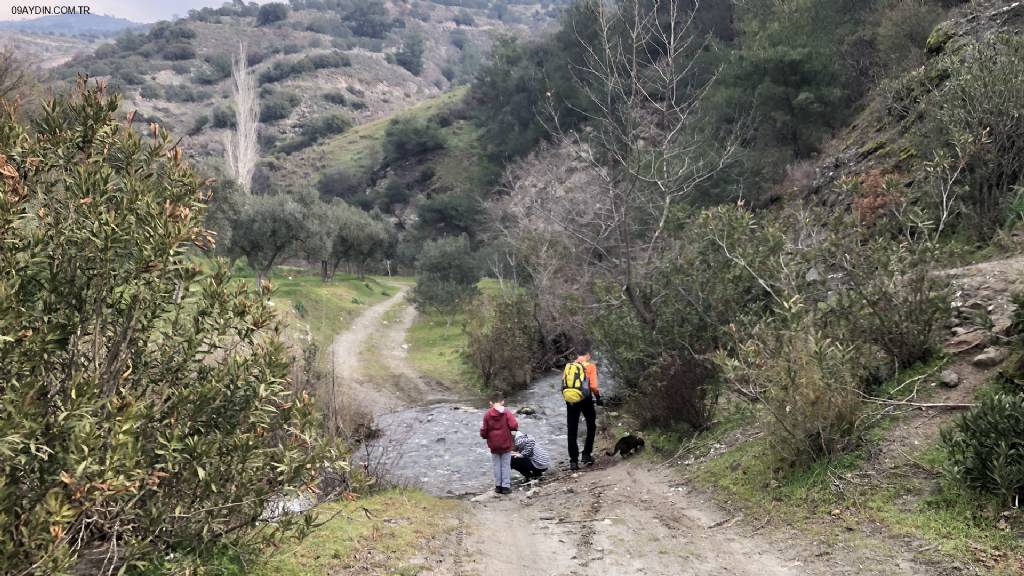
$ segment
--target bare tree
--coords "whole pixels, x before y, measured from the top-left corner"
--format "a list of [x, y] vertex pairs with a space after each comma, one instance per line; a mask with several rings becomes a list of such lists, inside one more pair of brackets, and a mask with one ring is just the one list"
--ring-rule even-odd
[[26, 68], [23, 62], [15, 55], [13, 46], [9, 45], [0, 50], [0, 100], [12, 100], [22, 89], [29, 82], [29, 76]]
[[235, 131], [226, 133], [224, 138], [225, 158], [229, 173], [237, 182], [241, 190], [246, 194], [250, 194], [253, 176], [258, 158], [257, 132], [259, 113], [258, 93], [252, 71], [248, 67], [246, 57], [246, 47], [240, 44], [239, 52], [232, 62], [233, 97], [235, 104], [236, 124]]
[[590, 201], [566, 203], [554, 212], [577, 244], [586, 247], [588, 262], [621, 288], [621, 293], [649, 329], [657, 328], [656, 303], [658, 296], [647, 281], [664, 261], [664, 248], [671, 243], [664, 232], [674, 208], [723, 167], [736, 149], [737, 138], [717, 142], [695, 122], [701, 100], [718, 75], [714, 72], [702, 78], [697, 72], [697, 58], [703, 46], [703, 35], [696, 29], [694, 18], [699, 2], [689, 11], [681, 10], [679, 0], [625, 0], [614, 7], [598, 0], [590, 0], [586, 5], [588, 39], [578, 38], [585, 56], [570, 69], [586, 98], [586, 127], [580, 131], [561, 131], [553, 103], [550, 107], [549, 127], [586, 162], [600, 181], [590, 192]]

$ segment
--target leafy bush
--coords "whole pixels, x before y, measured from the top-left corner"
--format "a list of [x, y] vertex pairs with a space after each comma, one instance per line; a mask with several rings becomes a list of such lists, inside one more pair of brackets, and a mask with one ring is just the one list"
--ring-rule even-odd
[[664, 426], [684, 425], [702, 431], [712, 424], [722, 384], [715, 364], [710, 360], [712, 353], [729, 348], [735, 340], [735, 331], [743, 333], [746, 326], [756, 323], [767, 311], [771, 296], [758, 278], [776, 279], [779, 256], [783, 249], [783, 237], [774, 221], [757, 219], [750, 211], [740, 208], [723, 207], [683, 216], [673, 224], [673, 249], [663, 254], [642, 293], [660, 295], [653, 304], [623, 302], [622, 288], [613, 284], [602, 285], [597, 296], [606, 302], [618, 300], [618, 304], [586, 316], [586, 326], [607, 358], [617, 379], [634, 398], [637, 411], [646, 424]]
[[211, 125], [215, 128], [233, 128], [236, 124], [236, 117], [234, 109], [229, 106], [216, 106], [211, 113]]
[[263, 71], [259, 76], [259, 83], [264, 84], [279, 82], [288, 78], [326, 68], [351, 66], [351, 59], [346, 55], [339, 52], [327, 52], [314, 54], [293, 61], [285, 60], [279, 60]]
[[0, 373], [0, 533], [0, 565], [11, 574], [194, 573], [226, 547], [247, 558], [312, 523], [287, 514], [274, 524], [260, 521], [274, 499], [314, 482], [316, 472], [334, 459], [316, 433], [320, 425], [307, 398], [288, 390], [288, 356], [266, 295], [246, 292], [220, 264], [204, 272], [189, 255], [193, 245], [208, 246], [200, 180], [162, 130], [143, 138], [118, 119], [119, 100], [94, 90], [48, 103], [32, 134], [9, 113], [0, 120], [0, 223]]
[[471, 234], [476, 232], [484, 218], [482, 202], [476, 196], [466, 193], [451, 192], [437, 195], [422, 200], [417, 204], [418, 228], [431, 236]]
[[846, 285], [839, 291], [833, 309], [834, 333], [845, 334], [851, 341], [878, 346], [895, 364], [897, 369], [903, 369], [928, 359], [938, 349], [941, 324], [947, 319], [951, 297], [949, 279], [932, 271], [938, 259], [934, 248], [929, 245], [898, 244], [884, 240], [877, 240], [860, 247], [841, 248], [837, 260]]
[[465, 330], [467, 337], [466, 359], [481, 374], [483, 386], [488, 389], [510, 392], [525, 388], [531, 381], [538, 358], [540, 338], [533, 315], [533, 302], [524, 292], [513, 292], [494, 297], [483, 295], [467, 308]]
[[341, 113], [331, 113], [316, 117], [307, 122], [302, 128], [301, 133], [304, 138], [312, 142], [331, 136], [343, 133], [352, 126], [351, 120], [345, 115]]
[[189, 135], [193, 135], [197, 134], [203, 130], [209, 122], [209, 116], [206, 114], [199, 114], [195, 119], [191, 127], [188, 132]]
[[450, 326], [451, 316], [468, 304], [479, 293], [477, 286], [481, 276], [480, 268], [468, 240], [465, 236], [443, 238], [425, 243], [416, 262], [417, 282], [411, 294], [411, 300], [419, 310], [434, 310], [446, 316]]
[[418, 34], [412, 34], [407, 37], [403, 43], [399, 51], [395, 53], [395, 63], [408, 71], [414, 75], [418, 75], [422, 72], [424, 64], [423, 62], [424, 42], [423, 38]]
[[355, 35], [368, 38], [383, 39], [394, 26], [386, 7], [380, 0], [370, 0], [363, 2], [355, 2], [344, 18]]
[[269, 24], [286, 20], [289, 14], [289, 9], [287, 5], [279, 2], [271, 2], [260, 6], [259, 9], [256, 22], [257, 26], [263, 26]]
[[191, 86], [184, 84], [170, 84], [163, 87], [163, 95], [164, 99], [174, 102], [200, 102], [208, 100], [212, 95], [206, 90], [202, 89], [196, 89]]
[[322, 93], [322, 98], [327, 102], [334, 104], [341, 105], [345, 105], [347, 102], [347, 98], [343, 92], [339, 91], [333, 91], [329, 92]]
[[958, 149], [952, 151], [951, 155], [962, 155], [966, 163], [966, 186], [960, 197], [969, 231], [978, 238], [990, 238], [1007, 219], [1009, 203], [1014, 199], [1013, 188], [1024, 181], [1024, 167], [1019, 160], [1024, 154], [1024, 122], [1020, 121], [1019, 110], [1024, 109], [1024, 68], [1020, 64], [1024, 59], [1024, 38], [1003, 36], [971, 46], [963, 57], [963, 61], [955, 67], [946, 85], [938, 94], [940, 110], [935, 119], [936, 131], [945, 135], [945, 141], [959, 143]]
[[310, 55], [306, 58], [314, 69], [322, 69], [329, 68], [346, 67], [351, 65], [351, 60], [347, 55], [337, 51], [332, 52], [323, 52]]
[[443, 148], [446, 144], [439, 125], [427, 119], [405, 116], [399, 118], [389, 123], [385, 133], [383, 145], [386, 156], [393, 160], [399, 160], [415, 156]]
[[140, 88], [140, 95], [146, 99], [159, 99], [163, 97], [163, 89], [159, 84], [147, 83]]
[[269, 123], [287, 118], [301, 101], [301, 97], [294, 92], [281, 90], [273, 92], [262, 97], [260, 105], [260, 122]]
[[186, 43], [175, 43], [169, 45], [162, 51], [162, 55], [165, 59], [173, 61], [180, 61], [194, 59], [196, 56], [195, 48], [190, 44]]
[[327, 170], [321, 174], [317, 183], [317, 189], [322, 196], [342, 198], [347, 200], [355, 196], [364, 192], [366, 187], [366, 181], [345, 168], [341, 167], [337, 167]]
[[475, 26], [476, 22], [472, 14], [465, 10], [460, 10], [451, 20], [458, 26]]
[[345, 132], [352, 126], [352, 121], [343, 113], [330, 113], [309, 119], [301, 128], [299, 136], [283, 144], [278, 148], [281, 152], [289, 154], [310, 146], [322, 139]]
[[982, 493], [998, 495], [1006, 505], [1015, 505], [1018, 498], [1024, 494], [1024, 395], [1008, 393], [996, 393], [983, 396], [978, 405], [969, 412], [961, 416], [953, 426], [942, 431], [942, 440], [949, 453], [953, 473], [964, 481], [970, 487]]
[[[193, 78], [196, 83], [209, 85], [217, 83], [230, 77], [231, 73], [232, 65], [231, 55], [222, 52], [207, 56], [204, 59], [206, 66], [199, 68], [193, 72]], [[256, 63], [249, 59], [250, 64], [254, 65]]]
[[784, 315], [782, 319], [763, 325], [753, 338], [740, 346], [735, 359], [728, 359], [720, 353], [717, 361], [725, 377], [741, 386], [756, 388], [773, 418], [770, 436], [771, 444], [779, 457], [791, 464], [806, 464], [822, 458], [830, 458], [852, 450], [859, 444], [866, 429], [863, 415], [863, 402], [859, 393], [863, 379], [861, 352], [857, 347], [842, 344], [829, 338], [816, 329], [806, 312], [798, 310]]

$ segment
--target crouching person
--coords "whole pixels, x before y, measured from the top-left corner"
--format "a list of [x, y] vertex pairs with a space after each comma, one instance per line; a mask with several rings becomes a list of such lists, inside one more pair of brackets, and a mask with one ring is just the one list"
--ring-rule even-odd
[[524, 432], [514, 430], [514, 449], [511, 461], [511, 468], [519, 472], [527, 479], [540, 478], [550, 465], [550, 458], [544, 449], [536, 443], [534, 439]]

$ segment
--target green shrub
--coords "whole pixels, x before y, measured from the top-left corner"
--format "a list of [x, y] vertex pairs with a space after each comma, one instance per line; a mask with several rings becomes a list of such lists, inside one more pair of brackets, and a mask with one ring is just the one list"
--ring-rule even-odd
[[160, 85], [152, 83], [145, 83], [140, 89], [140, 94], [143, 98], [152, 100], [153, 99], [161, 99], [163, 96], [163, 90]]
[[467, 308], [465, 326], [467, 340], [466, 359], [481, 375], [483, 386], [487, 389], [509, 392], [520, 390], [529, 385], [538, 362], [540, 336], [534, 316], [534, 303], [524, 292], [515, 292], [494, 296], [480, 296]]
[[347, 12], [344, 18], [353, 33], [358, 36], [377, 39], [383, 39], [394, 26], [386, 7], [380, 0], [371, 0], [362, 2], [355, 2], [351, 10]]
[[390, 159], [399, 160], [433, 151], [445, 147], [444, 137], [439, 126], [434, 122], [428, 119], [407, 116], [396, 119], [389, 123], [385, 133], [383, 145], [386, 156]]
[[424, 64], [423, 60], [424, 44], [423, 38], [418, 34], [411, 34], [406, 38], [398, 52], [394, 54], [395, 63], [408, 71], [414, 75], [418, 75], [422, 72]]
[[345, 105], [347, 102], [347, 98], [343, 92], [339, 91], [334, 91], [330, 92], [326, 92], [322, 94], [322, 98], [327, 102], [334, 104], [341, 105]]
[[201, 181], [163, 130], [145, 137], [125, 126], [118, 113], [119, 99], [92, 90], [47, 104], [32, 134], [9, 113], [0, 119], [0, 175], [0, 366], [0, 526], [0, 566], [10, 574], [194, 573], [226, 547], [250, 561], [265, 548], [308, 527], [313, 519], [286, 515], [273, 523], [260, 521], [276, 498], [310, 484], [333, 457], [317, 435], [322, 422], [314, 416], [308, 398], [289, 390], [288, 352], [278, 337], [279, 325], [265, 294], [248, 293], [219, 263], [206, 272], [194, 263], [194, 246], [207, 246]]
[[355, 196], [364, 192], [366, 188], [366, 183], [365, 179], [342, 167], [336, 167], [323, 172], [320, 176], [317, 183], [317, 189], [322, 196], [327, 197], [335, 197], [347, 200]]
[[174, 102], [200, 102], [208, 100], [211, 96], [209, 92], [203, 89], [196, 89], [191, 86], [184, 84], [169, 84], [164, 87], [163, 92], [164, 99]]
[[314, 118], [304, 125], [302, 129], [302, 134], [306, 139], [317, 140], [326, 137], [340, 134], [351, 128], [352, 124], [346, 115], [339, 113], [331, 113]]
[[199, 114], [195, 119], [191, 127], [188, 132], [189, 135], [193, 135], [197, 134], [203, 130], [209, 122], [209, 116], [206, 114]]
[[162, 55], [165, 59], [173, 61], [180, 61], [194, 59], [196, 56], [195, 48], [190, 44], [181, 42], [168, 45], [162, 52]]
[[480, 268], [475, 255], [472, 251], [468, 238], [461, 236], [443, 238], [425, 243], [416, 262], [417, 282], [411, 294], [411, 300], [419, 310], [434, 310], [446, 317], [449, 326], [453, 315], [469, 303], [479, 292], [477, 286], [481, 276]]
[[[193, 80], [197, 83], [206, 85], [215, 84], [224, 80], [231, 76], [232, 64], [231, 55], [224, 53], [215, 53], [204, 58], [205, 66], [196, 69], [193, 73]], [[254, 65], [256, 64], [250, 57], [249, 64]]]
[[324, 52], [310, 55], [306, 58], [314, 69], [334, 68], [351, 66], [351, 60], [347, 55], [337, 51], [332, 52]]
[[945, 136], [941, 144], [955, 142], [959, 146], [949, 154], [955, 158], [962, 156], [966, 163], [964, 189], [958, 200], [963, 205], [964, 223], [971, 234], [980, 239], [990, 238], [1007, 219], [1009, 206], [1014, 197], [1014, 187], [1024, 182], [1024, 165], [1019, 160], [1024, 154], [1024, 122], [1020, 121], [1019, 111], [1024, 109], [1024, 41], [1018, 37], [1002, 36], [973, 45], [965, 52], [959, 65], [955, 66], [947, 83], [937, 94], [939, 111], [934, 118], [934, 131]]
[[284, 119], [290, 116], [295, 107], [301, 102], [301, 97], [296, 93], [282, 90], [273, 92], [263, 97], [260, 104], [260, 122], [269, 123]]
[[1001, 498], [1006, 505], [1015, 505], [1018, 498], [1024, 494], [1024, 396], [1019, 394], [995, 393], [983, 397], [975, 408], [960, 417], [953, 426], [942, 431], [942, 440], [949, 452], [953, 473], [972, 488], [982, 493], [995, 495]]
[[941, 325], [948, 318], [951, 295], [949, 278], [932, 272], [939, 260], [934, 247], [925, 245], [876, 240], [862, 246], [851, 246], [840, 248], [836, 259], [845, 284], [837, 294], [831, 313], [833, 334], [841, 334], [855, 342], [877, 346], [893, 361], [897, 369], [903, 369], [928, 359], [938, 350]]
[[230, 106], [216, 106], [211, 113], [211, 125], [215, 128], [233, 128], [236, 124], [236, 117], [234, 109]]
[[867, 420], [862, 418], [864, 406], [860, 393], [864, 375], [863, 351], [854, 346], [845, 345], [828, 337], [815, 327], [811, 318], [799, 311], [777, 321], [764, 324], [750, 340], [739, 346], [733, 359], [720, 354], [716, 360], [725, 377], [738, 388], [756, 391], [771, 415], [770, 442], [778, 457], [789, 464], [806, 464], [825, 458], [832, 458], [855, 449], [863, 439]]
[[287, 5], [279, 2], [271, 2], [260, 6], [257, 16], [256, 22], [257, 26], [263, 26], [269, 24], [286, 20], [289, 14], [289, 9]]
[[351, 61], [348, 56], [340, 52], [327, 52], [310, 55], [296, 60], [279, 60], [263, 71], [259, 76], [259, 83], [264, 84], [279, 82], [288, 78], [315, 71], [319, 69], [351, 66]]

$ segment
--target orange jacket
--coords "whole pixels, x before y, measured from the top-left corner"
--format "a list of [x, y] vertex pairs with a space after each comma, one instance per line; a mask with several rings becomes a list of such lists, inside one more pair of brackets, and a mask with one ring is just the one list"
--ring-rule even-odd
[[582, 358], [577, 358], [577, 362], [581, 363], [584, 367], [585, 372], [588, 384], [592, 394], [600, 395], [598, 383], [598, 373], [596, 364], [586, 361]]

